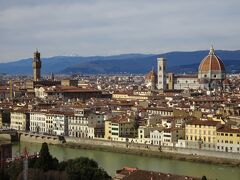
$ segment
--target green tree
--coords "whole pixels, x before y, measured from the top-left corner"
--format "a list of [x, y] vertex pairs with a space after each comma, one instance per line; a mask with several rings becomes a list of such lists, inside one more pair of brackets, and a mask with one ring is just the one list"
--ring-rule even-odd
[[207, 180], [206, 176], [203, 176], [201, 180]]
[[76, 159], [67, 161], [65, 169], [68, 175], [69, 179], [74, 180], [110, 180], [111, 178], [103, 169], [99, 168], [97, 162], [96, 162], [93, 160], [86, 158], [81, 157]]
[[34, 168], [37, 168], [43, 170], [44, 172], [50, 170], [54, 170], [58, 168], [58, 161], [55, 157], [54, 159], [49, 152], [49, 149], [47, 143], [43, 143], [39, 154], [40, 156], [40, 157], [36, 159], [34, 164]]

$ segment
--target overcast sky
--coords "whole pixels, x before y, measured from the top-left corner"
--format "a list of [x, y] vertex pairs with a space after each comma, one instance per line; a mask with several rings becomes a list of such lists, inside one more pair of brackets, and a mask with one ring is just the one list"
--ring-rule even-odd
[[37, 47], [44, 57], [59, 55], [79, 55], [83, 56], [96, 55], [107, 55], [129, 53], [161, 53], [171, 51], [189, 51], [203, 49], [208, 49], [212, 43], [216, 49], [234, 50], [239, 49], [240, 37], [240, 0], [0, 0], [0, 62], [4, 62], [24, 58], [30, 57]]

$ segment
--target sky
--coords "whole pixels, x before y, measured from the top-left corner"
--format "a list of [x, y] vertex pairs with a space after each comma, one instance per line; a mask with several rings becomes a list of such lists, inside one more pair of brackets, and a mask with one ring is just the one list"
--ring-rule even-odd
[[213, 44], [215, 49], [234, 50], [240, 49], [239, 45], [240, 39], [240, 0], [203, 0], [199, 1], [195, 0], [0, 0], [0, 62], [7, 62], [19, 59], [32, 57], [33, 52], [37, 49], [41, 52], [42, 57], [48, 57], [60, 55], [78, 55], [82, 56], [103, 55], [110, 55], [132, 53], [162, 53], [172, 51], [190, 51], [208, 49]]

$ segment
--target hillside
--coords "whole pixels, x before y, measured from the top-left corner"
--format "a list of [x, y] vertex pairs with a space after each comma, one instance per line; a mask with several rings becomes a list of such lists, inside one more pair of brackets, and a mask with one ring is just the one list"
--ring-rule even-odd
[[[59, 56], [47, 58], [42, 58], [42, 73], [45, 74], [55, 73], [68, 74], [78, 73], [85, 74], [98, 74], [121, 73], [130, 73], [137, 74], [142, 73], [144, 74], [154, 67], [156, 70], [156, 61], [157, 57], [163, 57], [167, 58], [168, 70], [177, 73], [195, 73], [201, 60], [208, 54], [208, 51], [195, 51], [193, 52], [171, 52], [163, 54], [129, 54], [110, 56], [94, 56], [90, 57], [72, 56]], [[32, 73], [31, 58], [7, 63], [0, 63], [0, 73], [28, 75]], [[223, 61], [225, 65], [228, 72], [240, 72], [240, 51], [228, 51], [220, 50], [215, 52]]]

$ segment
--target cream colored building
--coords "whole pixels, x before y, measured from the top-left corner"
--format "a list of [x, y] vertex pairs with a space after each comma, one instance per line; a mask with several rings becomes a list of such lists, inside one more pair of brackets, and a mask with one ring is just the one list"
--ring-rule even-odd
[[68, 115], [67, 120], [68, 118], [68, 126], [69, 136], [83, 138], [93, 138], [98, 137], [103, 138], [104, 136], [104, 114], [99, 112], [89, 111], [89, 109], [83, 109], [77, 109], [72, 115]]
[[[53, 135], [64, 136], [68, 136], [68, 118], [65, 114], [65, 112], [55, 111], [52, 111], [48, 112], [48, 115], [50, 115], [52, 120], [53, 121], [49, 121], [52, 123], [52, 133]], [[48, 131], [47, 127], [46, 130]]]
[[29, 113], [28, 113], [25, 111], [19, 110], [15, 110], [17, 111], [12, 111], [10, 115], [11, 122], [10, 124], [10, 128], [17, 130], [24, 131], [29, 130]]
[[68, 122], [69, 136], [83, 138], [87, 138], [88, 136], [88, 115], [83, 112], [82, 115], [78, 115], [74, 114], [68, 116]]
[[46, 112], [42, 112], [38, 111], [40, 112], [30, 112], [30, 130], [31, 132], [42, 133], [48, 133], [47, 129], [46, 128]]
[[47, 98], [48, 94], [46, 92], [47, 89], [44, 87], [38, 87], [40, 88], [36, 88], [34, 89], [35, 95], [35, 96], [42, 99]]
[[157, 127], [152, 130], [151, 129], [150, 136], [151, 144], [159, 146], [168, 146], [175, 147], [175, 146], [179, 139], [180, 140], [181, 140], [185, 138], [185, 132], [183, 128], [157, 128]]

